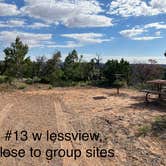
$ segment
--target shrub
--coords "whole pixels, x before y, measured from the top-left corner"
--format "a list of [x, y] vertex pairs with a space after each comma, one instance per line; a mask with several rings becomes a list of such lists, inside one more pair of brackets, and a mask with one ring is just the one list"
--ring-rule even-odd
[[7, 81], [7, 76], [1, 76], [0, 74], [0, 84], [8, 82]]
[[33, 80], [30, 78], [28, 78], [28, 80], [27, 78], [25, 82], [28, 84], [33, 84]]
[[27, 86], [25, 84], [21, 84], [17, 86], [17, 89], [22, 90], [26, 88]]
[[41, 79], [40, 78], [35, 76], [33, 79], [33, 83], [40, 83], [41, 81]]
[[113, 83], [116, 79], [116, 75], [119, 74], [123, 75], [124, 79], [128, 82], [129, 78], [129, 75], [131, 70], [129, 62], [128, 62], [123, 59], [119, 60], [121, 61], [115, 60], [108, 60], [104, 66], [103, 71], [104, 77], [110, 81], [110, 83]]
[[12, 84], [12, 82], [16, 79], [13, 77], [9, 76], [6, 78], [7, 82], [7, 83]]

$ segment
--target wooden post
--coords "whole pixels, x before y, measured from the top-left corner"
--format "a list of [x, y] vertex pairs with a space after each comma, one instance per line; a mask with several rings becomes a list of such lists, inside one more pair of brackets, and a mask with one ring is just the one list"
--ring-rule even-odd
[[117, 94], [119, 95], [120, 94], [119, 89], [121, 88], [117, 87]]

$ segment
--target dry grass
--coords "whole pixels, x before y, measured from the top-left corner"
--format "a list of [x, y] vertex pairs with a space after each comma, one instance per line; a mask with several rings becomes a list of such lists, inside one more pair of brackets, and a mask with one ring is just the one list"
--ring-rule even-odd
[[[138, 137], [137, 134], [139, 129], [146, 124], [149, 124], [154, 121], [157, 117], [166, 115], [165, 107], [155, 103], [148, 105], [144, 102], [144, 94], [134, 90], [125, 89], [121, 90], [121, 95], [116, 95], [116, 90], [111, 89], [89, 88], [60, 88], [45, 90], [32, 88], [24, 92], [18, 91], [11, 93], [4, 93], [0, 95], [0, 115], [6, 113], [0, 124], [1, 126], [0, 133], [4, 133], [8, 129], [17, 130], [42, 131], [49, 130], [53, 131], [58, 130], [75, 132], [79, 130], [83, 132], [98, 132], [102, 133], [102, 142], [93, 142], [65, 144], [61, 144], [57, 142], [53, 145], [44, 141], [37, 145], [42, 148], [51, 147], [72, 146], [76, 148], [83, 148], [97, 146], [105, 148], [113, 148], [115, 151], [115, 155], [114, 159], [95, 159], [86, 161], [85, 157], [80, 159], [80, 164], [84, 165], [95, 166], [101, 165], [106, 166], [121, 166], [125, 165], [138, 166], [148, 166], [152, 165], [159, 166], [164, 166], [166, 163], [165, 157], [166, 151], [165, 152], [166, 146], [165, 138], [160, 138], [147, 135]], [[39, 160], [33, 160], [28, 157], [21, 161], [17, 160], [4, 160], [0, 161], [0, 165], [17, 165], [26, 166], [33, 165], [37, 166], [43, 164], [44, 166], [57, 165], [63, 165], [68, 161], [56, 158], [48, 163], [43, 157]], [[10, 146], [27, 148], [31, 146], [37, 146], [31, 141], [25, 143], [20, 141], [18, 145], [13, 141], [7, 144], [0, 137], [0, 141], [3, 146]], [[69, 160], [69, 165], [74, 163], [74, 161]], [[10, 107], [6, 107], [10, 103]]]

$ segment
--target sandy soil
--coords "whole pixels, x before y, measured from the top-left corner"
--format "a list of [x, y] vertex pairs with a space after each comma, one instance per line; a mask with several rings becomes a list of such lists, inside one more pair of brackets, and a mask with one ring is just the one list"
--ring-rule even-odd
[[[24, 92], [20, 91], [9, 93], [0, 93], [0, 145], [4, 148], [28, 149], [31, 147], [41, 149], [43, 153], [48, 148], [53, 149], [57, 148], [70, 149], [81, 149], [81, 151], [85, 151], [86, 149], [96, 147], [115, 150], [115, 155], [113, 158], [109, 157], [105, 158], [97, 158], [97, 157], [88, 159], [84, 154], [77, 160], [70, 158], [62, 158], [56, 157], [48, 161], [43, 154], [40, 158], [31, 158], [28, 154], [23, 158], [8, 158], [0, 157], [0, 165], [5, 166], [85, 166], [162, 166], [166, 166], [166, 142], [165, 138], [160, 139], [152, 136], [137, 136], [138, 128], [143, 125], [149, 123], [155, 119], [155, 117], [162, 115], [166, 115], [166, 106], [152, 105], [153, 104], [147, 105], [144, 102], [144, 94], [136, 91], [123, 89], [120, 96], [115, 95], [115, 90], [110, 89], [88, 88], [59, 88], [51, 90], [33, 90]], [[28, 134], [32, 132], [41, 132], [45, 133], [48, 129], [51, 132], [57, 131], [66, 133], [67, 132], [98, 132], [102, 135], [100, 141], [75, 141], [55, 141], [54, 143], [45, 139], [41, 141], [35, 141], [29, 136], [27, 141], [15, 140], [15, 136], [13, 132], [10, 142], [5, 140], [4, 136], [7, 130], [18, 131], [27, 130]]]

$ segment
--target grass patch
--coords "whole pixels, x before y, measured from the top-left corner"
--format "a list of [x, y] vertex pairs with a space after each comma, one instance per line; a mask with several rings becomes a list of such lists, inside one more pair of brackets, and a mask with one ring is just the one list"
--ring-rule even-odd
[[145, 125], [143, 126], [138, 129], [138, 136], [144, 136], [144, 138], [147, 134], [148, 136], [148, 134], [151, 130], [151, 126], [149, 125]]
[[166, 138], [166, 115], [162, 115], [164, 116], [159, 116], [155, 118], [153, 122], [150, 123], [152, 124], [146, 124], [138, 129], [137, 137], [138, 136], [145, 136], [149, 134], [152, 136], [158, 137], [165, 138]]
[[166, 115], [162, 116], [156, 117], [155, 121], [152, 123], [152, 134], [156, 136], [160, 136], [164, 134], [166, 134]]
[[26, 87], [26, 84], [21, 84], [17, 86], [17, 89], [21, 90], [26, 89], [27, 85]]

